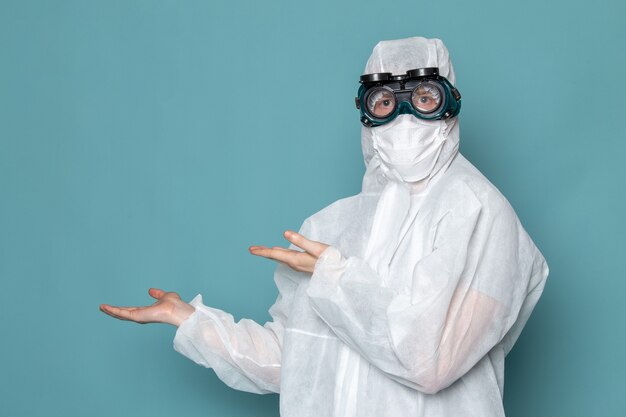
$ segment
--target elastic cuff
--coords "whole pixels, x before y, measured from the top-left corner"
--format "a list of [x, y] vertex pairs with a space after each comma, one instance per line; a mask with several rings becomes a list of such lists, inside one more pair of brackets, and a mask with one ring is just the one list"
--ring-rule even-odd
[[174, 339], [174, 345], [176, 346], [177, 344], [183, 336], [192, 332], [198, 321], [200, 314], [200, 310], [199, 306], [203, 306], [203, 302], [201, 294], [198, 294], [188, 303], [196, 309], [193, 313], [180, 323], [176, 331]]
[[333, 294], [337, 291], [339, 281], [345, 269], [345, 264], [346, 260], [335, 246], [328, 246], [320, 255], [317, 261], [312, 275], [310, 279], [310, 284], [307, 290], [308, 295], [312, 297], [327, 297]]
[[339, 264], [342, 260], [343, 256], [337, 248], [333, 246], [328, 246], [319, 256], [313, 269], [317, 269], [319, 266], [324, 267], [327, 265], [335, 265]]
[[203, 299], [201, 294], [197, 294], [188, 304], [192, 305], [194, 307], [198, 307], [199, 305], [203, 305]]

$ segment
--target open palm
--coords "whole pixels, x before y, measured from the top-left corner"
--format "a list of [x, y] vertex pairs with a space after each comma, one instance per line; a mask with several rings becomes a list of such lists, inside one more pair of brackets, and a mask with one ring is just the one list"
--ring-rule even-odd
[[163, 323], [172, 324], [177, 326], [194, 311], [193, 307], [181, 300], [180, 296], [174, 292], [168, 292], [154, 288], [150, 288], [148, 292], [150, 296], [158, 301], [148, 306], [123, 307], [104, 304], [100, 304], [100, 310], [109, 315], [118, 319], [136, 322], [141, 324], [150, 323]]

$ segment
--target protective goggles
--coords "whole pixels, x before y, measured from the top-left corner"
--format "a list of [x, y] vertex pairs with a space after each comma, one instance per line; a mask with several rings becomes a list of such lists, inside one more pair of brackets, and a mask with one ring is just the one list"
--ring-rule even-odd
[[387, 123], [396, 118], [398, 114], [412, 114], [418, 118], [428, 120], [438, 120], [447, 119], [458, 115], [461, 107], [461, 96], [457, 89], [444, 77], [440, 76], [436, 67], [409, 70], [405, 75], [393, 75], [389, 73], [376, 73], [363, 75], [359, 78], [361, 85], [355, 98], [356, 108], [360, 110], [362, 124], [367, 127], [373, 127]]

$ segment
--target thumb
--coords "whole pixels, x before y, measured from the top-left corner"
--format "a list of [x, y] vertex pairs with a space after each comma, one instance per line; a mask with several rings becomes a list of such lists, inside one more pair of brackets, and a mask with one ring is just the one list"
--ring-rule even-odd
[[158, 299], [162, 298], [165, 293], [163, 290], [155, 288], [150, 288], [148, 291], [149, 295], [154, 298], [157, 299]]

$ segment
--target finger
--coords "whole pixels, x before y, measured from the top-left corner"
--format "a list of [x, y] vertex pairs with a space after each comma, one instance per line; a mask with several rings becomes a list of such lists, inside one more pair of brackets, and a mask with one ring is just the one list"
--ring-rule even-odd
[[264, 246], [260, 246], [256, 245], [257, 246], [251, 246], [248, 248], [249, 252], [253, 254], [257, 254], [256, 252], [261, 249], [268, 249]]
[[255, 255], [275, 260], [282, 262], [289, 263], [290, 260], [294, 259], [294, 255], [296, 255], [301, 252], [291, 250], [279, 247], [274, 247], [270, 248], [262, 246], [255, 246], [250, 248], [250, 252]]
[[150, 288], [148, 291], [149, 295], [154, 298], [156, 299], [160, 299], [164, 296], [166, 292], [160, 289], [154, 288]]
[[106, 314], [114, 318], [121, 320], [126, 320], [126, 319], [113, 313], [110, 309], [107, 309], [101, 308], [101, 312], [102, 311]]
[[284, 237], [289, 241], [295, 245], [303, 249], [307, 252], [315, 256], [315, 257], [319, 257], [320, 255], [329, 245], [316, 241], [310, 240], [298, 233], [290, 230], [284, 231]]
[[269, 250], [274, 249], [278, 250], [280, 247], [275, 246], [271, 248], [265, 247], [267, 246], [261, 246], [258, 245], [254, 246], [250, 246], [249, 249], [250, 252], [256, 252]]
[[274, 246], [271, 248], [261, 245], [254, 245], [247, 248], [251, 251], [258, 249], [280, 249], [287, 250], [289, 249], [278, 247], [280, 246]]
[[139, 322], [137, 319], [137, 315], [136, 310], [141, 309], [138, 307], [119, 307], [107, 305], [101, 305], [101, 310], [105, 313], [113, 317], [123, 320], [134, 321]]
[[112, 309], [116, 308], [123, 309], [130, 311], [132, 311], [145, 308], [146, 307], [131, 306], [133, 307], [119, 306], [114, 306], [106, 304], [102, 304], [101, 307], [102, 308], [103, 307], [108, 309]]
[[312, 272], [317, 259], [317, 258], [307, 252], [300, 251], [278, 247], [267, 248], [265, 247], [257, 247], [256, 249], [252, 249], [250, 253], [260, 256], [275, 260], [279, 262], [284, 263], [296, 271]]
[[110, 307], [101, 307], [100, 310], [106, 314], [114, 318], [121, 320], [125, 320], [123, 317], [119, 316], [112, 311]]

